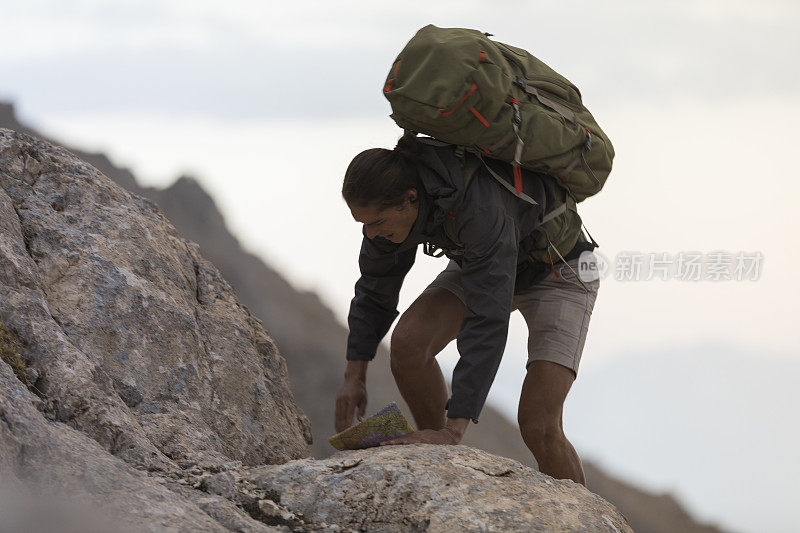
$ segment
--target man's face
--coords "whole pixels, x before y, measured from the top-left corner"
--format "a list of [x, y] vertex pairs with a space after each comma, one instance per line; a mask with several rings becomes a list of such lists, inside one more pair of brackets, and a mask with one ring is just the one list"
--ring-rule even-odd
[[410, 189], [407, 193], [403, 203], [401, 206], [382, 209], [372, 206], [367, 207], [349, 206], [353, 217], [357, 222], [361, 222], [364, 226], [367, 237], [371, 239], [382, 237], [394, 243], [401, 243], [407, 238], [417, 218], [419, 203], [416, 189]]

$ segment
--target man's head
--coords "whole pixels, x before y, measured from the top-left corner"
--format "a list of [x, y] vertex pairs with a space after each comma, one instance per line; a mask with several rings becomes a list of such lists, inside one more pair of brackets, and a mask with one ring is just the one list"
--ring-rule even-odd
[[401, 204], [383, 208], [376, 204], [364, 206], [349, 205], [353, 218], [364, 225], [366, 236], [371, 239], [382, 237], [394, 243], [401, 243], [407, 238], [417, 218], [419, 206], [418, 190], [410, 188], [406, 193]]
[[415, 140], [404, 137], [398, 144], [399, 149], [391, 150], [377, 148], [366, 150], [355, 157], [350, 164], [345, 174], [342, 195], [348, 206], [354, 219], [363, 224], [368, 238], [382, 237], [396, 243], [403, 242], [408, 236], [417, 218], [420, 202], [421, 187], [417, 173], [416, 153], [419, 147]]

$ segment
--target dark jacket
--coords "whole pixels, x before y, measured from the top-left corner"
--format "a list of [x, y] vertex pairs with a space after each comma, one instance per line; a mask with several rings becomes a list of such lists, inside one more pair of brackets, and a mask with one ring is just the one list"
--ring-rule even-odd
[[[451, 397], [448, 403], [448, 417], [478, 419], [499, 365], [506, 344], [513, 294], [533, 285], [547, 275], [553, 265], [531, 260], [527, 255], [528, 236], [539, 226], [542, 215], [554, 208], [557, 184], [547, 175], [523, 171], [524, 192], [539, 204], [533, 205], [520, 199], [505, 189], [481, 166], [470, 183], [454, 221], [461, 248], [446, 237], [443, 227], [445, 216], [451, 213], [462, 184], [461, 164], [452, 147], [423, 146], [422, 164], [416, 165], [422, 186], [418, 216], [410, 234], [404, 242], [396, 244], [382, 238], [368, 239], [365, 234], [359, 257], [361, 276], [356, 284], [348, 318], [349, 330], [347, 360], [372, 360], [380, 343], [397, 315], [398, 296], [405, 276], [413, 264], [419, 243], [440, 248], [461, 266], [461, 281], [466, 294], [466, 309], [457, 342], [460, 358], [453, 372]], [[595, 247], [581, 236], [578, 242], [565, 256], [567, 260]], [[498, 161], [491, 161], [492, 169], [511, 180], [511, 165]]]

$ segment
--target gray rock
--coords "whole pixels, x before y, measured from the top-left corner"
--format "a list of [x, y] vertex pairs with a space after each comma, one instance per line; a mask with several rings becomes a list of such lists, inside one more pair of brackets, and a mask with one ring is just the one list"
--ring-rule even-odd
[[206, 492], [218, 495], [231, 500], [235, 499], [237, 494], [235, 477], [227, 472], [223, 472], [211, 476], [203, 480], [200, 488]]
[[170, 469], [173, 460], [191, 459], [218, 462], [238, 460], [246, 464], [277, 463], [309, 455], [310, 425], [291, 397], [285, 362], [259, 321], [243, 306], [214, 266], [201, 257], [195, 244], [183, 239], [153, 203], [131, 194], [66, 151], [22, 134], [0, 129], [0, 319], [19, 335], [27, 364], [37, 372], [48, 415], [86, 433], [111, 453], [148, 469]]
[[276, 503], [268, 499], [258, 500], [258, 508], [265, 516], [272, 517], [282, 516], [285, 519], [290, 519], [295, 517], [289, 513], [281, 509]]
[[30, 367], [26, 369], [26, 373], [27, 377], [29, 383], [34, 384], [36, 383], [39, 377], [39, 373], [38, 372], [35, 368]]
[[255, 468], [247, 475], [257, 487], [280, 494], [280, 505], [305, 516], [317, 523], [332, 523], [350, 528], [377, 532], [416, 531], [446, 532], [455, 531], [535, 531], [632, 532], [626, 521], [608, 502], [571, 481], [555, 480], [517, 462], [465, 446], [450, 446], [417, 444], [341, 452], [323, 460], [301, 459], [280, 465]]
[[284, 531], [284, 529], [267, 525], [254, 519], [228, 499], [212, 494], [207, 494], [181, 486], [171, 486], [172, 490], [194, 503], [205, 513], [216, 520], [219, 524], [231, 531], [242, 533], [262, 533]]
[[102, 448], [96, 441], [62, 423], [48, 422], [35, 407], [37, 400], [14, 375], [9, 366], [0, 361], [0, 514], [2, 531], [70, 531], [93, 532], [110, 531], [106, 524], [119, 520], [123, 525], [114, 526], [114, 531], [228, 531], [193, 503], [173, 493]]

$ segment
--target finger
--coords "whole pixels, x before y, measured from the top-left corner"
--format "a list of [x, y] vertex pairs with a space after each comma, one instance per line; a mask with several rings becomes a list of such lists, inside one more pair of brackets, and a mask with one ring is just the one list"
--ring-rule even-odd
[[365, 397], [359, 402], [358, 409], [358, 417], [359, 421], [363, 420], [364, 414], [365, 416], [366, 406], [366, 399]]
[[336, 413], [336, 431], [341, 432], [351, 426], [353, 414], [353, 408], [350, 402], [345, 399], [342, 403], [337, 402]]
[[342, 427], [345, 421], [344, 408], [337, 401], [335, 412], [335, 428], [337, 433], [342, 432]]

